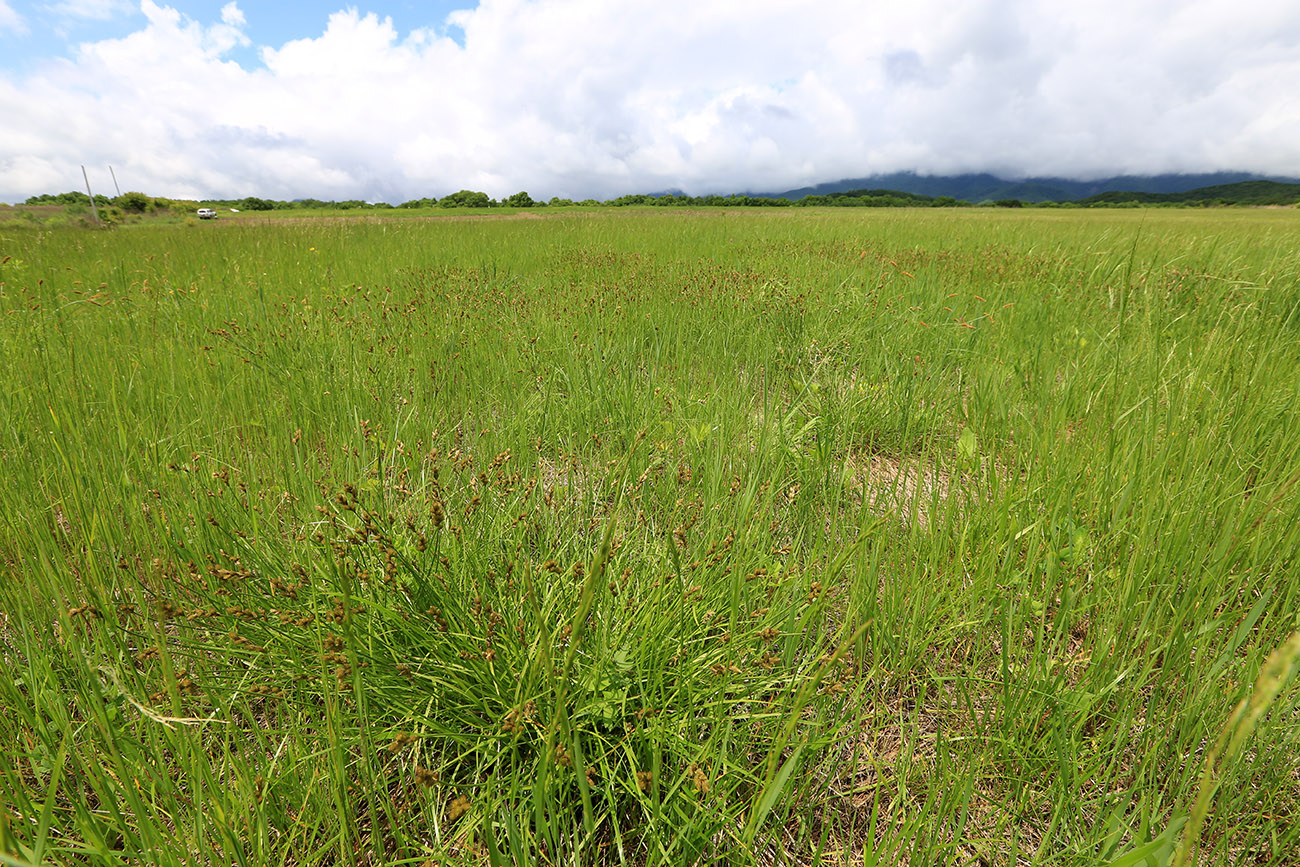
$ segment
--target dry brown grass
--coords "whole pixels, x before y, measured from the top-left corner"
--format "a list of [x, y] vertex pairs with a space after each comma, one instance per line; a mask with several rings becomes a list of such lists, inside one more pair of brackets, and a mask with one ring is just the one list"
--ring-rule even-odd
[[29, 214], [41, 220], [64, 213], [64, 205], [20, 205], [9, 207], [0, 207], [0, 221], [21, 219], [25, 214]]

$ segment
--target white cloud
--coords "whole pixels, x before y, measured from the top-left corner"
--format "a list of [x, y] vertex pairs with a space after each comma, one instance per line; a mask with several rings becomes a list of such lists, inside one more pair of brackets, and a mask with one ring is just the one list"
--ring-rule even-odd
[[22, 16], [4, 0], [0, 0], [0, 33], [8, 32], [21, 35], [27, 32], [27, 26]]
[[48, 3], [45, 8], [63, 18], [83, 19], [98, 21], [108, 20], [134, 11], [136, 7], [132, 0], [60, 0], [60, 2]]
[[247, 25], [246, 19], [244, 13], [239, 8], [237, 3], [232, 1], [224, 5], [221, 10], [221, 18], [224, 23], [232, 27], [241, 28]]
[[403, 34], [386, 18], [349, 9], [330, 16], [319, 36], [258, 48], [263, 64], [250, 70], [228, 59], [232, 48], [248, 44], [246, 16], [234, 2], [223, 7], [220, 22], [200, 24], [165, 6], [143, 0], [145, 26], [124, 38], [82, 45], [73, 60], [53, 62], [24, 81], [0, 78], [0, 199], [72, 187], [81, 165], [113, 164], [123, 185], [157, 194], [404, 199], [476, 187], [499, 197], [526, 188], [536, 197], [602, 195], [675, 188], [696, 192], [775, 189], [893, 170], [1092, 176], [1116, 173], [1236, 169], [1300, 176], [1300, 106], [1293, 83], [1300, 79], [1300, 5], [1259, 0], [1126, 3], [1110, 0], [1071, 6], [1000, 0], [952, 4], [939, 0], [878, 6], [857, 0], [688, 2], [576, 0], [489, 0], [444, 22], [463, 31], [463, 47], [434, 27]]

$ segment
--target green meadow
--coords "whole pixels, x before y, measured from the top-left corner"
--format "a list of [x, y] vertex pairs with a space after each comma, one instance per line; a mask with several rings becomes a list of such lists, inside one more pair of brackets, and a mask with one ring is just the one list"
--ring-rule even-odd
[[1285, 865], [1300, 863], [1300, 252], [1298, 210], [1113, 211], [972, 209], [763, 212], [552, 208], [535, 218], [241, 220], [89, 230], [0, 222], [0, 865], [478, 865], [482, 864]]

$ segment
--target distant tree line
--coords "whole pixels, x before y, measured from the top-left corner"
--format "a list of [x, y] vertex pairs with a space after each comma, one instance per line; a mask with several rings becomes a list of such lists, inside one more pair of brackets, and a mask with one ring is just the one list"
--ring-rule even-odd
[[[849, 207], [971, 207], [972, 203], [946, 196], [935, 197], [888, 190], [857, 190], [819, 195], [809, 195], [797, 200], [740, 194], [693, 196], [681, 194], [631, 194], [604, 201], [593, 199], [575, 200], [557, 197], [548, 200], [535, 200], [524, 190], [498, 201], [482, 191], [461, 190], [441, 198], [432, 197], [415, 199], [396, 205], [380, 202], [370, 203], [360, 200], [335, 201], [310, 198], [287, 201], [250, 197], [238, 199], [213, 199], [197, 202], [153, 199], [141, 193], [127, 193], [113, 200], [98, 194], [95, 203], [100, 206], [116, 206], [129, 213], [151, 213], [160, 208], [178, 206], [185, 211], [200, 206], [239, 211], [336, 210], [365, 209], [372, 210], [448, 208], [533, 208], [575, 206], [733, 207], [799, 207], [822, 206]], [[86, 193], [69, 192], [30, 197], [25, 204], [89, 205]]]
[[[146, 214], [171, 213], [179, 215], [191, 213], [196, 203], [185, 200], [177, 200], [161, 197], [152, 197], [139, 191], [130, 191], [112, 198], [98, 193], [93, 199], [100, 222], [112, 224], [122, 221], [126, 217], [134, 217]], [[91, 200], [86, 193], [73, 191], [59, 194], [46, 194], [30, 197], [25, 201], [25, 205], [61, 205], [69, 216], [84, 215], [89, 219]]]
[[[46, 194], [30, 197], [24, 202], [28, 205], [90, 205], [90, 198], [86, 193], [73, 191], [59, 194]], [[107, 207], [110, 203], [110, 199], [104, 195], [95, 195], [95, 205]]]
[[1238, 205], [1261, 206], [1292, 205], [1300, 202], [1300, 184], [1271, 181], [1245, 181], [1237, 183], [1211, 186], [1178, 193], [1106, 192], [1081, 200], [1081, 204], [1092, 206], [1150, 206], [1155, 205], [1205, 207]]
[[[380, 202], [319, 200], [312, 198], [284, 201], [254, 197], [196, 202], [152, 197], [133, 191], [114, 198], [96, 194], [95, 205], [130, 214], [154, 213], [160, 210], [186, 211], [198, 206], [241, 211], [426, 209], [431, 208], [536, 208], [565, 206], [744, 207], [932, 207], [936, 208], [971, 207], [974, 203], [949, 196], [929, 196], [884, 189], [866, 189], [824, 194], [810, 194], [797, 199], [739, 194], [694, 196], [674, 193], [624, 195], [610, 200], [553, 198], [548, 201], [535, 200], [524, 190], [498, 201], [484, 192], [464, 189], [443, 197], [418, 198], [396, 205]], [[1300, 202], [1300, 184], [1265, 181], [1249, 181], [1175, 193], [1108, 192], [1076, 201], [1058, 202], [1030, 202], [1017, 199], [1002, 199], [977, 203], [1009, 208], [1137, 207], [1141, 206], [1186, 207], [1293, 205]], [[27, 205], [89, 206], [90, 198], [83, 192], [36, 195], [26, 200]]]
[[[143, 213], [179, 207], [188, 210], [192, 203], [188, 201], [149, 196], [141, 192], [131, 191], [112, 198], [98, 193], [94, 198], [96, 207], [116, 207], [127, 213]], [[30, 197], [24, 202], [28, 205], [90, 206], [90, 198], [86, 193], [74, 191], [58, 194], [46, 194]]]

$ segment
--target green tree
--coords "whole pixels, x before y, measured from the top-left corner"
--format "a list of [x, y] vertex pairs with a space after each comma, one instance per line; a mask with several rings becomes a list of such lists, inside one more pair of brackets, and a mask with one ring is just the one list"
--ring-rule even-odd
[[526, 208], [533, 207], [537, 204], [526, 191], [521, 191], [508, 197], [504, 204], [511, 207]]
[[461, 190], [438, 201], [439, 207], [467, 207], [484, 208], [491, 206], [491, 201], [488, 195], [484, 192]]

